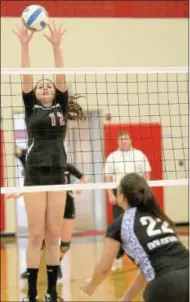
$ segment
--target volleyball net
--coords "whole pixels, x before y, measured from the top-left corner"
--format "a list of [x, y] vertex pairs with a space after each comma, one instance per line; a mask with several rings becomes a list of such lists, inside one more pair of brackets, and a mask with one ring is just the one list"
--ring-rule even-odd
[[[20, 192], [69, 190], [81, 189], [90, 190], [114, 188], [118, 185], [114, 182], [109, 183], [105, 182], [104, 166], [107, 156], [118, 148], [117, 141], [118, 133], [122, 131], [128, 131], [132, 138], [132, 147], [141, 150], [147, 157], [152, 168], [150, 186], [159, 187], [179, 185], [184, 186], [188, 185], [188, 68], [98, 68], [58, 69], [51, 68], [47, 69], [39, 68], [22, 69], [12, 68], [1, 68], [1, 129], [3, 133], [3, 141], [1, 135], [1, 144], [4, 154], [1, 163], [1, 169], [5, 178], [1, 181], [1, 194]], [[70, 95], [75, 94], [83, 96], [76, 100], [85, 111], [86, 119], [79, 121], [69, 121], [65, 145], [67, 152], [68, 162], [76, 166], [88, 179], [88, 184], [75, 183], [57, 186], [31, 187], [24, 187], [19, 175], [20, 168], [18, 162], [15, 158], [15, 144], [23, 148], [27, 148], [27, 135], [24, 117], [24, 109], [22, 99], [22, 74], [33, 74], [35, 82], [44, 77], [53, 80], [56, 74], [65, 73]]]

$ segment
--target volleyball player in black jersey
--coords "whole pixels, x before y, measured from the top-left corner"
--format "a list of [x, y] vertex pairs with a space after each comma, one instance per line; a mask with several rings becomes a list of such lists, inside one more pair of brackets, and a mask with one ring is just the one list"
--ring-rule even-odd
[[142, 177], [135, 173], [131, 173], [123, 177], [118, 188], [118, 195], [117, 202], [126, 212], [119, 217], [108, 227], [103, 254], [99, 263], [95, 268], [94, 273], [90, 282], [82, 288], [82, 292], [88, 295], [92, 295], [98, 286], [106, 277], [109, 271], [121, 245], [126, 253], [135, 263], [140, 268], [140, 272], [120, 301], [132, 301], [138, 293], [139, 294], [146, 284], [144, 299], [145, 302], [188, 302], [189, 295], [188, 291], [189, 283], [188, 278], [189, 272], [188, 268], [189, 262], [189, 252], [182, 244], [174, 231], [173, 224], [161, 209], [146, 181]]
[[[51, 185], [64, 184], [64, 176], [66, 161], [66, 154], [63, 143], [65, 138], [68, 115], [68, 93], [66, 83], [65, 74], [56, 75], [56, 79], [55, 83], [47, 79], [41, 79], [33, 88], [33, 79], [32, 75], [23, 75], [22, 87], [25, 110], [25, 117], [28, 135], [28, 151], [26, 157], [25, 178], [24, 182], [25, 186], [38, 185]], [[56, 287], [59, 263], [59, 237], [65, 205], [65, 192], [34, 192], [24, 194], [24, 198], [27, 216], [28, 226], [27, 272], [28, 274], [28, 296], [24, 301], [37, 301], [37, 279], [40, 260], [40, 252], [43, 239], [45, 238], [46, 246], [46, 257], [48, 286], [45, 300], [49, 302], [62, 301], [57, 295], [56, 291]], [[60, 44], [65, 31], [61, 27], [58, 29], [54, 22], [52, 26], [48, 25], [50, 35], [44, 35], [50, 43], [52, 45], [55, 63], [55, 67], [59, 68], [64, 67], [63, 56]], [[29, 45], [33, 35], [33, 31], [29, 33], [25, 26], [20, 29], [13, 30], [21, 42], [21, 55], [22, 67], [26, 68], [30, 68]]]
[[[66, 194], [66, 199], [65, 210], [64, 214], [63, 219], [60, 236], [61, 241], [60, 244], [60, 262], [68, 250], [69, 250], [72, 236], [73, 226], [73, 222], [75, 218], [75, 207], [73, 193], [72, 191], [67, 191]], [[65, 183], [70, 185], [71, 181], [71, 175], [72, 175], [78, 179], [83, 183], [87, 183], [87, 180], [83, 173], [80, 172], [76, 167], [69, 163], [67, 163], [65, 169]], [[15, 155], [21, 162], [24, 168], [25, 166], [25, 162], [27, 151], [26, 149], [22, 149], [17, 146], [16, 145]], [[62, 278], [61, 265], [59, 265], [58, 272], [58, 278]], [[25, 279], [26, 277], [27, 279], [27, 271], [26, 271], [21, 274], [21, 278]], [[43, 245], [42, 243], [42, 248], [44, 247], [45, 243], [45, 241]]]
[[[60, 262], [69, 249], [70, 247], [73, 229], [73, 227], [75, 216], [75, 208], [73, 192], [71, 191], [67, 191], [66, 201], [64, 218], [62, 222], [62, 224], [60, 236], [61, 241], [60, 244]], [[65, 173], [65, 183], [70, 184], [71, 182], [71, 176], [73, 176], [78, 179], [80, 179], [81, 183], [87, 183], [87, 180], [83, 173], [80, 172], [76, 167], [69, 163], [67, 163]], [[59, 267], [59, 277], [61, 278], [62, 276], [61, 267]], [[80, 193], [80, 191], [76, 191], [76, 193]]]

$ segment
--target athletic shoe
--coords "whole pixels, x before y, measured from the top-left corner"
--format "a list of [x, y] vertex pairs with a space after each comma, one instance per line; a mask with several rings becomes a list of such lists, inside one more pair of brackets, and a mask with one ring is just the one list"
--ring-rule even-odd
[[63, 299], [56, 294], [58, 293], [53, 293], [55, 294], [46, 294], [45, 297], [45, 302], [64, 302], [64, 299]]
[[27, 279], [28, 278], [27, 271], [24, 271], [20, 276], [21, 279]]
[[26, 298], [23, 298], [22, 302], [39, 302], [39, 298], [38, 297], [34, 298], [24, 297]]

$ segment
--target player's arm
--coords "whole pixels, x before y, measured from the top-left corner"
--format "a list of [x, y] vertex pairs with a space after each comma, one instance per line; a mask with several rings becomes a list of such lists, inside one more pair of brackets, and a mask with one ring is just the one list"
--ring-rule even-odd
[[25, 165], [26, 160], [26, 156], [27, 150], [25, 149], [21, 149], [20, 147], [16, 146], [15, 151], [15, 155], [21, 162], [24, 167]]
[[140, 150], [141, 154], [141, 159], [142, 157], [141, 164], [141, 170], [144, 175], [145, 180], [147, 181], [151, 180], [151, 166], [149, 161], [146, 155], [141, 151]]
[[151, 173], [149, 172], [145, 172], [145, 178], [147, 181], [151, 180]]
[[133, 301], [134, 298], [142, 291], [146, 284], [147, 283], [145, 278], [141, 272], [138, 272], [138, 273], [135, 279], [131, 285], [123, 296], [120, 301], [124, 301], [129, 302]]
[[113, 263], [119, 252], [121, 247], [121, 239], [120, 237], [122, 220], [124, 215], [120, 215], [113, 223], [109, 225], [107, 230], [105, 243], [104, 246], [104, 250], [101, 258], [99, 262], [96, 266], [94, 270], [93, 275], [89, 283], [85, 286], [82, 289], [83, 292], [88, 295], [92, 295], [96, 289], [104, 280], [107, 276], [113, 264]]
[[[47, 34], [44, 35], [51, 44], [52, 44], [54, 57], [55, 65], [56, 68], [63, 68], [64, 66], [64, 62], [63, 53], [61, 48], [61, 44], [62, 38], [66, 31], [66, 30], [61, 27], [57, 28], [55, 23], [53, 21], [52, 25], [48, 25], [48, 27], [50, 32], [50, 36], [46, 35]], [[57, 74], [56, 77], [56, 87], [59, 91], [64, 92], [68, 91], [67, 90], [66, 82], [66, 78], [64, 74]]]
[[145, 173], [144, 173], [146, 181], [152, 180], [151, 179], [151, 166], [149, 161], [146, 155], [144, 155], [144, 160], [145, 164], [144, 162], [145, 168]]
[[[107, 189], [108, 196], [109, 202], [113, 205], [115, 205], [117, 203], [117, 199], [114, 193], [113, 189]], [[106, 182], [113, 182], [113, 176], [106, 176], [105, 179]]]
[[[106, 161], [104, 170], [105, 176], [105, 182], [113, 182], [114, 165], [113, 160], [113, 156], [114, 155], [110, 154]], [[116, 198], [112, 189], [107, 189], [108, 197], [111, 204], [115, 204], [116, 202]]]
[[[24, 68], [29, 68], [31, 67], [30, 62], [29, 48], [29, 44], [32, 38], [34, 32], [29, 32], [27, 28], [24, 25], [20, 28], [17, 27], [17, 28], [13, 30], [13, 31], [19, 39], [21, 44], [21, 67]], [[24, 93], [28, 93], [32, 91], [33, 89], [33, 76], [31, 75], [26, 75], [23, 75], [22, 88]]]
[[73, 165], [69, 163], [67, 163], [66, 167], [66, 171], [67, 171], [72, 175], [78, 179], [80, 179], [84, 176], [83, 173], [82, 173]]
[[85, 286], [82, 289], [83, 292], [88, 295], [92, 295], [100, 284], [104, 281], [108, 274], [119, 251], [120, 249], [120, 242], [117, 241], [111, 238], [106, 238], [105, 242], [104, 249], [102, 256], [99, 262], [96, 266], [94, 270], [93, 275], [89, 283]]

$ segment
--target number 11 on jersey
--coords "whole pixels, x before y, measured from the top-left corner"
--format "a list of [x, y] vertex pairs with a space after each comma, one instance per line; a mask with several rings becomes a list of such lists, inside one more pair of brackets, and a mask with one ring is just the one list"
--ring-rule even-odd
[[[57, 116], [59, 120], [59, 124], [60, 126], [64, 126], [65, 124], [65, 120], [64, 122], [63, 115], [59, 112], [57, 112]], [[49, 114], [49, 115], [51, 119], [51, 122], [52, 126], [56, 126], [56, 117], [54, 113], [53, 113]]]

